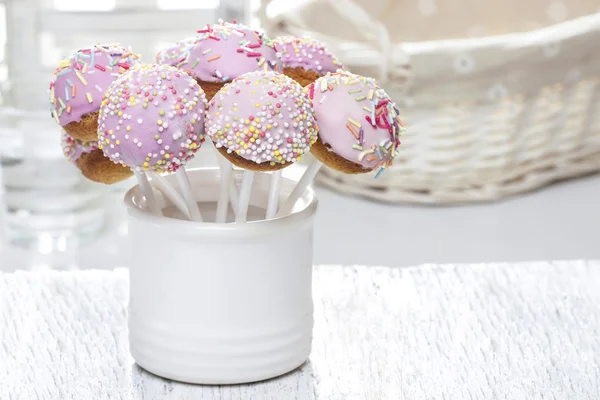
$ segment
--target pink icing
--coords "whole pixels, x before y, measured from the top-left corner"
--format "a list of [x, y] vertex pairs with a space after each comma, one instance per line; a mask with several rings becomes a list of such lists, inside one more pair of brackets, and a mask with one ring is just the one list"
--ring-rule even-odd
[[296, 161], [302, 157], [317, 139], [318, 129], [314, 116], [314, 111], [307, 96], [300, 85], [284, 75], [271, 71], [259, 71], [242, 75], [223, 87], [210, 102], [206, 122], [207, 133], [217, 147], [225, 147], [229, 153], [234, 152], [245, 159], [258, 163], [269, 162], [272, 166]]
[[345, 72], [338, 72], [320, 78], [308, 88], [310, 97], [312, 98], [319, 125], [319, 136], [324, 144], [329, 145], [336, 154], [367, 169], [384, 168], [390, 166], [397, 153], [397, 148], [400, 143], [400, 133], [404, 131], [403, 125], [398, 116], [398, 111], [384, 90], [380, 88], [372, 78], [367, 78]]
[[85, 153], [90, 153], [98, 148], [97, 142], [84, 142], [78, 139], [73, 138], [70, 136], [63, 130], [61, 134], [61, 146], [63, 150], [65, 156], [71, 163], [76, 164], [77, 160]]
[[189, 70], [194, 78], [207, 82], [226, 82], [245, 73], [260, 70], [273, 70], [282, 72], [282, 64], [270, 39], [265, 35], [240, 24], [222, 23], [215, 25], [209, 25], [198, 31], [199, 35], [196, 39], [196, 43], [182, 55], [183, 61], [175, 66], [187, 71]]
[[169, 65], [174, 66], [178, 65], [182, 60], [185, 53], [189, 51], [196, 40], [195, 36], [181, 40], [166, 48], [160, 51], [156, 56], [156, 60], [158, 64], [165, 64]]
[[50, 85], [50, 103], [51, 113], [59, 125], [64, 126], [71, 122], [79, 122], [83, 116], [99, 110], [102, 97], [109, 85], [122, 73], [134, 65], [139, 64], [138, 56], [123, 47], [112, 45], [108, 46], [96, 45], [95, 46], [77, 51], [67, 59], [60, 63], [53, 76]]
[[279, 52], [280, 52], [284, 67], [299, 68], [316, 72], [320, 75], [324, 75], [328, 72], [336, 72], [339, 68], [343, 68], [342, 64], [333, 54], [328, 51], [322, 43], [309, 37], [284, 37], [275, 38], [273, 42]]
[[204, 123], [206, 100], [204, 93], [194, 79], [176, 68], [166, 65], [140, 65], [132, 68], [117, 79], [108, 89], [102, 102], [99, 118], [99, 144], [106, 156], [114, 162], [126, 165], [135, 170], [150, 170], [158, 172], [174, 172], [191, 158], [204, 141]]

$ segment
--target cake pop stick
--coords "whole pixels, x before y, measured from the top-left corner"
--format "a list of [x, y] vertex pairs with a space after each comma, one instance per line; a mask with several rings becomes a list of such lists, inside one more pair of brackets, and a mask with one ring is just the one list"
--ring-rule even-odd
[[[216, 221], [218, 223], [224, 223], [226, 220], [230, 198], [231, 186], [235, 185], [232, 179], [232, 166], [224, 157], [219, 157], [218, 160], [221, 174], [220, 183], [219, 199], [217, 204]], [[237, 212], [236, 208], [233, 209]], [[237, 190], [236, 195], [237, 197]]]
[[192, 220], [198, 222], [202, 222], [203, 220], [199, 208], [192, 190], [188, 175], [183, 167], [174, 172], [177, 180], [178, 180], [179, 186], [181, 190]]
[[[132, 68], [113, 82], [105, 94], [100, 111], [98, 138], [104, 154], [116, 163], [127, 165], [135, 171], [152, 171], [158, 173], [168, 172], [172, 173], [181, 170], [180, 174], [185, 174], [184, 164], [191, 159], [204, 141], [204, 123], [206, 99], [203, 92], [195, 80], [176, 68], [166, 65], [140, 65]], [[184, 197], [188, 199], [189, 215], [193, 217], [198, 207], [191, 197], [190, 180], [178, 178]]]
[[278, 170], [273, 172], [270, 180], [270, 185], [267, 205], [265, 219], [271, 219], [276, 215], [278, 206], [279, 194], [280, 183], [282, 174], [282, 170]]
[[278, 217], [284, 216], [290, 214], [297, 201], [303, 194], [308, 187], [312, 182], [320, 169], [323, 165], [323, 163], [317, 159], [314, 159], [310, 164], [294, 188], [277, 214]]
[[146, 175], [143, 171], [135, 171], [135, 175], [138, 181], [142, 194], [152, 213], [157, 216], [163, 216], [162, 211], [158, 205], [152, 186], [150, 184]]
[[243, 174], [242, 184], [240, 190], [238, 207], [236, 217], [236, 223], [245, 223], [247, 219], [247, 214], [249, 205], [249, 201], [251, 196], [252, 190], [252, 185], [254, 177], [255, 171], [245, 170]]
[[174, 189], [172, 185], [168, 183], [166, 179], [160, 174], [153, 174], [151, 178], [152, 178], [152, 182], [163, 195], [173, 203], [181, 213], [185, 215], [187, 219], [190, 219], [189, 211], [185, 201], [178, 192]]
[[366, 173], [378, 169], [376, 177], [392, 164], [393, 159], [397, 154], [397, 148], [400, 143], [400, 133], [404, 131], [403, 124], [398, 115], [398, 110], [384, 90], [380, 88], [373, 79], [341, 71], [320, 78], [308, 87], [309, 96], [313, 103], [319, 125], [319, 136], [311, 151], [318, 161], [313, 162], [290, 195], [278, 215], [291, 212], [296, 202], [302, 195], [318, 171], [321, 163], [339, 171], [350, 174]]
[[302, 87], [290, 78], [272, 71], [262, 71], [244, 74], [223, 87], [210, 102], [206, 123], [207, 133], [213, 141], [218, 151], [233, 164], [246, 170], [239, 198], [237, 221], [244, 219], [251, 191], [250, 185], [253, 179], [251, 172], [260, 171], [274, 171], [287, 167], [302, 157], [316, 139], [318, 130], [310, 102]]

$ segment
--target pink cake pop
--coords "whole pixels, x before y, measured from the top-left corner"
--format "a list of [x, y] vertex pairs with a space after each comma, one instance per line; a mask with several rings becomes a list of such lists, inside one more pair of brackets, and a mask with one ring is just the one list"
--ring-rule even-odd
[[97, 119], [102, 97], [107, 88], [119, 75], [127, 70], [132, 66], [139, 64], [137, 55], [124, 48], [117, 45], [97, 45], [77, 51], [68, 58], [60, 63], [53, 76], [50, 86], [50, 102], [52, 115], [55, 119], [72, 137], [87, 141], [97, 141]]
[[384, 90], [379, 87], [374, 79], [340, 71], [322, 77], [308, 87], [309, 96], [312, 100], [319, 125], [319, 137], [310, 150], [317, 159], [311, 163], [279, 211], [278, 215], [285, 215], [291, 212], [296, 202], [304, 192], [323, 164], [342, 172], [352, 174], [365, 173], [379, 168], [376, 177], [391, 165], [400, 144], [400, 134], [404, 131], [403, 124], [398, 115], [399, 111]]
[[283, 64], [285, 74], [298, 82], [303, 86], [305, 86], [315, 81], [318, 77], [326, 75], [329, 72], [334, 72], [343, 67], [337, 57], [327, 50], [323, 44], [317, 40], [309, 37], [295, 37], [283, 36], [272, 40], [280, 54]]
[[61, 146], [63, 150], [64, 156], [73, 164], [77, 166], [77, 162], [83, 154], [88, 154], [99, 148], [97, 142], [84, 142], [78, 139], [72, 138], [66, 131], [62, 130], [61, 137]]
[[113, 184], [124, 180], [130, 178], [133, 174], [130, 169], [114, 163], [104, 156], [103, 152], [99, 149], [96, 141], [86, 142], [71, 137], [66, 131], [62, 130], [61, 139], [61, 145], [64, 154], [68, 161], [77, 167], [87, 179], [97, 182], [107, 184]]
[[141, 65], [131, 69], [112, 84], [105, 94], [100, 112], [98, 137], [100, 146], [106, 156], [116, 163], [124, 164], [136, 170], [151, 170], [157, 172], [174, 172], [194, 155], [204, 141], [204, 121], [206, 100], [203, 92], [195, 80], [176, 68], [166, 65]]
[[394, 104], [384, 90], [379, 87], [374, 79], [340, 71], [320, 78], [308, 88], [319, 123], [319, 138], [311, 150], [314, 155], [327, 166], [346, 173], [362, 173], [390, 166], [400, 143], [400, 134], [404, 129]]
[[299, 84], [284, 75], [271, 71], [259, 71], [244, 74], [223, 87], [209, 103], [206, 125], [207, 133], [221, 153], [234, 164], [245, 169], [257, 171], [276, 170], [283, 168], [298, 160], [306, 153], [317, 138], [318, 129], [310, 101]]
[[263, 33], [257, 32], [246, 26], [235, 23], [227, 23], [222, 21], [217, 25], [208, 25], [202, 29], [198, 30], [198, 35], [192, 46], [185, 50], [182, 56], [182, 61], [175, 66], [188, 72], [195, 78], [206, 93], [208, 99], [210, 100], [223, 84], [245, 73], [259, 70], [283, 72], [282, 64], [270, 39]]
[[191, 47], [197, 39], [195, 37], [191, 37], [178, 41], [172, 45], [160, 51], [156, 56], [156, 60], [158, 64], [164, 64], [174, 66], [176, 66], [182, 62], [184, 55], [188, 53]]

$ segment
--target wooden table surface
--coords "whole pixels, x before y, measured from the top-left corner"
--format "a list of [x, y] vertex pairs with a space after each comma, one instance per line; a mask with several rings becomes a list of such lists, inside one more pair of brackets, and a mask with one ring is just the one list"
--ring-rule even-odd
[[53, 271], [21, 272], [0, 274], [0, 399], [275, 399], [280, 400], [293, 399], [412, 399], [598, 399], [600, 395], [600, 262], [573, 262], [461, 265], [428, 265], [411, 268], [316, 266], [314, 283], [315, 319], [313, 351], [309, 362], [293, 373], [263, 383], [235, 386], [196, 386], [160, 379], [136, 366], [128, 351], [126, 318], [127, 310], [128, 274], [126, 270], [57, 272]]

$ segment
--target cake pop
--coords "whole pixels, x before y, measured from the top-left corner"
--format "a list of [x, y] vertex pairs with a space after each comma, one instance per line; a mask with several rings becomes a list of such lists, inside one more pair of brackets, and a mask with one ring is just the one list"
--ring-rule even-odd
[[398, 116], [399, 112], [385, 91], [378, 86], [374, 79], [364, 77], [339, 70], [338, 72], [321, 77], [307, 88], [309, 96], [312, 101], [319, 124], [319, 137], [310, 150], [316, 159], [308, 168], [280, 210], [278, 216], [291, 212], [296, 201], [303, 193], [323, 164], [338, 171], [350, 174], [366, 173], [379, 168], [376, 178], [390, 165], [397, 154], [397, 149], [400, 144], [400, 135], [404, 130], [404, 125]]
[[320, 77], [325, 75], [330, 72], [332, 73], [343, 67], [337, 57], [327, 50], [323, 44], [317, 40], [309, 37], [298, 37], [282, 36], [273, 40], [274, 44], [281, 56], [285, 74], [295, 80], [303, 86], [306, 86]]
[[282, 64], [271, 41], [266, 35], [241, 24], [224, 22], [220, 21], [217, 25], [208, 25], [202, 29], [198, 30], [199, 34], [192, 45], [183, 52], [181, 61], [175, 66], [186, 71], [196, 79], [205, 92], [209, 101], [216, 93], [227, 82], [245, 73], [259, 70], [283, 72]]
[[254, 171], [271, 171], [283, 168], [300, 159], [310, 148], [317, 138], [318, 128], [316, 124], [313, 109], [308, 98], [299, 84], [284, 75], [270, 71], [259, 71], [242, 75], [223, 87], [209, 103], [206, 125], [207, 134], [212, 140], [221, 154], [238, 167]]
[[139, 64], [138, 56], [130, 51], [117, 45], [95, 45], [91, 47], [79, 50], [65, 60], [61, 61], [52, 78], [50, 85], [50, 106], [52, 115], [56, 121], [71, 137], [85, 141], [97, 141], [98, 114], [102, 97], [106, 89], [119, 75], [133, 66]]
[[133, 175], [132, 171], [128, 168], [114, 163], [104, 156], [103, 152], [99, 149], [96, 141], [90, 142], [84, 142], [78, 139], [72, 138], [66, 131], [62, 130], [61, 139], [61, 144], [65, 157], [73, 164], [80, 169], [82, 173], [86, 178], [95, 182], [107, 184], [114, 184], [129, 178]]
[[183, 165], [191, 159], [204, 141], [204, 121], [206, 105], [205, 95], [195, 80], [182, 71], [167, 65], [140, 65], [132, 68], [117, 79], [108, 89], [105, 94], [99, 116], [99, 128], [98, 132], [99, 146], [107, 157], [114, 162], [128, 166], [135, 171], [142, 184], [144, 179], [143, 171], [152, 171], [158, 173], [180, 171], [178, 177], [192, 216], [197, 210], [197, 205], [192, 197]]
[[320, 78], [308, 88], [319, 123], [319, 137], [311, 151], [320, 161], [329, 167], [345, 173], [353, 174], [369, 172], [375, 169], [382, 169], [390, 166], [400, 143], [400, 133], [404, 130], [403, 124], [398, 115], [398, 110], [385, 91], [379, 87], [374, 79], [340, 71]]
[[164, 64], [174, 66], [176, 66], [184, 60], [184, 55], [187, 54], [194, 43], [197, 40], [196, 37], [191, 37], [178, 41], [172, 45], [160, 51], [156, 56], [156, 60], [158, 64]]
[[302, 87], [290, 78], [273, 71], [258, 71], [242, 75], [223, 87], [210, 102], [206, 122], [206, 130], [219, 152], [233, 164], [247, 170], [244, 174], [236, 218], [239, 222], [244, 220], [253, 175], [249, 171], [276, 171], [290, 165], [301, 158], [310, 148], [317, 138], [318, 129], [311, 104]]

